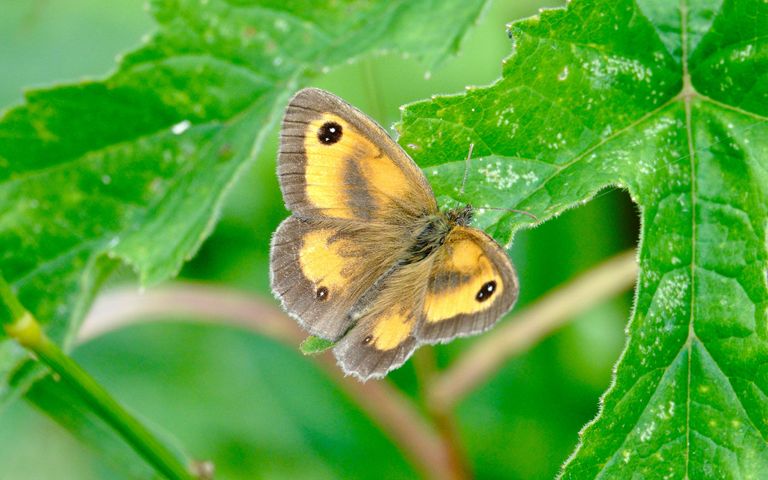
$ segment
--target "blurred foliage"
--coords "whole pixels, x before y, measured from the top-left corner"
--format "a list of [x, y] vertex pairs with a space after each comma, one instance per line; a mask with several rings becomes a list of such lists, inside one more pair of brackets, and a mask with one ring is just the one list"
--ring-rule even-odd
[[[179, 323], [161, 322], [119, 330], [80, 347], [73, 353], [76, 359], [121, 400], [151, 423], [163, 424], [196, 457], [214, 460], [221, 478], [410, 478], [415, 473], [396, 448], [371, 422], [312, 362], [293, 349], [243, 331]], [[598, 397], [609, 383], [611, 367], [620, 352], [631, 299], [629, 294], [583, 315], [525, 355], [508, 362], [502, 371], [458, 406], [458, 420], [462, 441], [477, 478], [551, 478], [576, 444], [578, 429], [596, 414]], [[138, 1], [103, 2], [80, 0], [58, 2], [14, 0], [2, 7], [9, 13], [0, 16], [0, 65], [17, 65], [12, 74], [0, 76], [0, 105], [18, 103], [22, 86], [105, 74], [113, 68], [113, 56], [132, 47], [153, 27]], [[488, 84], [501, 74], [500, 60], [512, 50], [503, 25], [514, 19], [535, 13], [541, 1], [495, 3], [464, 42], [460, 54], [435, 67], [426, 79], [424, 65], [392, 55], [363, 59], [325, 74], [314, 85], [335, 92], [386, 126], [399, 118], [398, 106], [433, 94], [457, 92], [469, 84]], [[271, 233], [285, 214], [274, 173], [277, 131], [271, 131], [260, 158], [230, 192], [220, 224], [182, 274], [186, 278], [227, 284], [270, 300], [267, 270], [268, 244]], [[606, 191], [584, 207], [572, 210], [536, 229], [519, 233], [511, 253], [523, 280], [520, 307], [611, 254], [635, 245], [638, 215], [624, 192]], [[65, 479], [130, 478], [25, 403], [17, 402], [0, 414], [0, 479]], [[420, 400], [412, 361], [390, 376], [403, 391]], [[440, 366], [445, 364], [471, 342], [471, 338], [435, 348]]]
[[[481, 12], [485, 0], [318, 3], [248, 2], [235, 4], [222, 0], [152, 0], [150, 9], [158, 27], [139, 47], [124, 54], [114, 72], [105, 78], [26, 91], [23, 104], [5, 111], [0, 121], [0, 202], [3, 206], [0, 222], [0, 268], [24, 305], [35, 313], [47, 334], [66, 349], [98, 288], [119, 262], [132, 267], [145, 287], [175, 276], [208, 236], [219, 216], [225, 193], [258, 153], [271, 125], [277, 122], [292, 91], [324, 70], [367, 54], [387, 51], [413, 55], [432, 64], [457, 49], [458, 41]], [[0, 388], [0, 404], [18, 390], [25, 391], [38, 372], [25, 370], [26, 354], [0, 333], [0, 384], [13, 384], [11, 389]], [[420, 21], [430, 14], [443, 18], [445, 23]]]

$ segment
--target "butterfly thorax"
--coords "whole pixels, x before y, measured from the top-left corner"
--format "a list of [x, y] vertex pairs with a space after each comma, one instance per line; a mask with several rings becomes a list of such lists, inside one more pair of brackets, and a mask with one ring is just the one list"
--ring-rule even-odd
[[401, 264], [412, 264], [421, 261], [428, 257], [438, 248], [444, 244], [448, 235], [455, 226], [466, 226], [471, 220], [472, 214], [472, 210], [470, 206], [466, 207], [423, 217], [413, 230], [414, 235], [411, 247], [407, 251], [406, 257], [401, 262]]

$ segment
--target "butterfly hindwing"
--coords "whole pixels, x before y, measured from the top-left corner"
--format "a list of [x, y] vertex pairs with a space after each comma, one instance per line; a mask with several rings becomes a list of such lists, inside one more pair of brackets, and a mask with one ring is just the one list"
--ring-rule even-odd
[[295, 214], [303, 218], [322, 217], [373, 222], [399, 223], [403, 215], [414, 217], [438, 211], [434, 196], [423, 174], [396, 142], [378, 125], [356, 109], [337, 97], [325, 91], [309, 88], [298, 92], [288, 105], [281, 129], [281, 144], [278, 159], [278, 175], [286, 206]]
[[517, 275], [504, 250], [489, 236], [479, 230], [468, 227], [456, 226], [451, 230], [444, 243], [435, 253], [424, 301], [424, 315], [415, 334], [421, 342], [434, 343], [448, 341], [458, 336], [467, 336], [487, 330], [505, 313], [512, 307], [517, 298], [519, 289]]
[[366, 292], [394, 261], [398, 248], [379, 248], [386, 239], [373, 230], [352, 224], [342, 225], [335, 222], [306, 220], [291, 216], [283, 222], [273, 236], [270, 263], [272, 289], [287, 311], [312, 335], [331, 340], [339, 339], [353, 323], [349, 317], [359, 299], [365, 297]]
[[383, 377], [389, 371], [402, 365], [410, 356], [418, 345], [418, 341], [413, 334], [422, 317], [424, 295], [430, 271], [430, 260], [426, 260], [421, 263], [404, 266], [389, 274], [382, 282], [375, 299], [356, 321], [355, 326], [334, 346], [334, 354], [345, 373], [354, 375], [363, 380]]

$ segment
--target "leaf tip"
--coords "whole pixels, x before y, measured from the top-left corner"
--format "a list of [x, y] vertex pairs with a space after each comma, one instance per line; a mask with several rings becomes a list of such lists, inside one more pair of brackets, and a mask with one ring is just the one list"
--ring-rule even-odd
[[314, 336], [309, 336], [301, 343], [299, 348], [303, 355], [314, 355], [322, 352], [334, 346], [336, 342], [318, 337]]

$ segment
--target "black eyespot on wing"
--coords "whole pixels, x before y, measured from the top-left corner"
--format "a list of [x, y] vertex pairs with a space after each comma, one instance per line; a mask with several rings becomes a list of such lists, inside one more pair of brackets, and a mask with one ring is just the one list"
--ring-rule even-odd
[[489, 281], [484, 284], [477, 293], [475, 299], [479, 302], [483, 302], [487, 300], [495, 293], [497, 284], [496, 285], [496, 281]]
[[325, 145], [331, 145], [337, 143], [341, 139], [342, 135], [342, 129], [341, 125], [335, 122], [326, 122], [319, 128], [317, 133], [319, 141]]
[[316, 294], [316, 299], [320, 301], [324, 301], [327, 300], [328, 296], [328, 291], [327, 287], [322, 286], [317, 289]]

